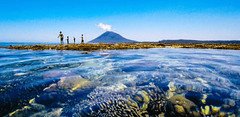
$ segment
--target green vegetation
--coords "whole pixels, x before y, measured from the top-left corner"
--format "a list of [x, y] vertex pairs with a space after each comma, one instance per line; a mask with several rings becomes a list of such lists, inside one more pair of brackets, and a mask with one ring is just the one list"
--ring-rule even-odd
[[25, 49], [38, 50], [77, 50], [86, 51], [105, 50], [112, 50], [131, 49], [138, 49], [157, 48], [190, 48], [209, 49], [225, 49], [240, 50], [240, 44], [205, 44], [207, 43], [199, 44], [176, 44], [178, 43], [170, 44], [156, 43], [152, 43], [148, 42], [150, 43], [130, 43], [112, 44], [106, 44], [102, 43], [98, 44], [77, 44], [59, 45], [37, 45], [25, 46], [27, 45], [21, 46], [10, 46], [6, 48], [12, 49], [25, 50]]

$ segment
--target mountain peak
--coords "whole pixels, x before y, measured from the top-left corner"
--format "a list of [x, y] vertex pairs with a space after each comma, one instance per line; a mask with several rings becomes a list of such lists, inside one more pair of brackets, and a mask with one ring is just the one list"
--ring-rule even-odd
[[110, 35], [117, 35], [122, 36], [112, 31], [106, 31], [106, 32], [101, 35], [101, 36]]
[[100, 36], [96, 38], [89, 42], [92, 43], [132, 43], [137, 41], [130, 40], [125, 38], [119, 34], [116, 33], [112, 31], [107, 31], [101, 35]]

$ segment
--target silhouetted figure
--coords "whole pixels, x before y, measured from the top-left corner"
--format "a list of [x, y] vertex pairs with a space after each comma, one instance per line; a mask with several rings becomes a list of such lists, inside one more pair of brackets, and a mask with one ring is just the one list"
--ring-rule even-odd
[[67, 36], [67, 44], [69, 44], [69, 36]]
[[64, 36], [60, 30], [60, 33], [58, 37], [59, 39], [60, 37], [60, 44], [63, 44]]
[[84, 43], [83, 35], [82, 33], [81, 39], [81, 43]]
[[73, 37], [74, 45], [76, 40], [76, 39], [77, 38]]

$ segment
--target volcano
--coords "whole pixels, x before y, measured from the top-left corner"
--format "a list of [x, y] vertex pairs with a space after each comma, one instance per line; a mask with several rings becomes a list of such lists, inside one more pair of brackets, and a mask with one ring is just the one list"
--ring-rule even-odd
[[90, 43], [132, 43], [136, 42], [136, 41], [124, 38], [124, 37], [116, 33], [111, 31], [108, 31], [104, 33], [98, 37], [89, 42]]

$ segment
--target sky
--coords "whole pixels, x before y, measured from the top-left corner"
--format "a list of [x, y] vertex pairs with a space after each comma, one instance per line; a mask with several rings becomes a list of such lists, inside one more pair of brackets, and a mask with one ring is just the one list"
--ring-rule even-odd
[[65, 36], [76, 37], [78, 42], [82, 33], [86, 41], [90, 41], [106, 31], [109, 30], [116, 32], [129, 39], [140, 41], [157, 41], [165, 39], [184, 39], [207, 40], [240, 40], [240, 0], [0, 0], [0, 42], [59, 42], [58, 35], [61, 30]]

